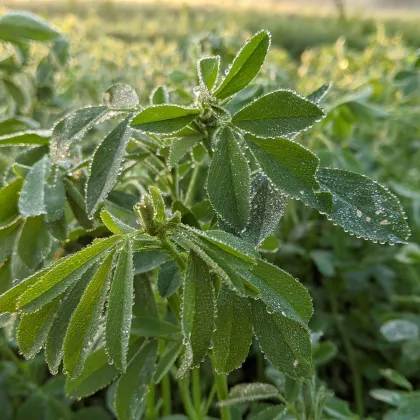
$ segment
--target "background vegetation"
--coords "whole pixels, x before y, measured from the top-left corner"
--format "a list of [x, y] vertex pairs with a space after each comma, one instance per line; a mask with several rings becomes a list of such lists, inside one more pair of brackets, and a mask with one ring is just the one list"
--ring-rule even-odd
[[[71, 109], [101, 102], [103, 90], [118, 82], [128, 83], [136, 89], [142, 103], [146, 102], [154, 87], [165, 83], [170, 91], [182, 95], [189, 80], [195, 76], [195, 60], [204, 54], [221, 54], [223, 67], [229, 63], [245, 39], [262, 27], [271, 30], [273, 46], [266, 65], [256, 81], [254, 89], [268, 89], [279, 86], [292, 88], [305, 95], [329, 81], [334, 83], [325, 101], [328, 117], [303, 136], [302, 142], [321, 157], [322, 165], [343, 168], [366, 174], [390, 188], [403, 202], [412, 231], [411, 244], [392, 247], [371, 243], [350, 236], [298, 202], [289, 205], [274, 237], [264, 243], [265, 257], [300, 279], [314, 298], [315, 313], [310, 325], [313, 332], [313, 354], [319, 380], [337, 399], [331, 400], [326, 417], [336, 419], [416, 419], [420, 410], [420, 295], [420, 196], [420, 62], [418, 21], [409, 16], [376, 19], [348, 14], [339, 18], [334, 9], [323, 16], [281, 13], [281, 8], [253, 10], [245, 8], [223, 8], [205, 4], [159, 3], [130, 4], [108, 1], [92, 3], [64, 2], [19, 2], [19, 7], [31, 10], [45, 17], [69, 38], [70, 51], [63, 47], [63, 61], [52, 70], [42, 64], [49, 57], [50, 47], [34, 43], [24, 72], [13, 74], [15, 85], [26, 89], [12, 91], [12, 102], [2, 97], [0, 107], [5, 115], [13, 106], [23, 125], [48, 128]], [[80, 402], [64, 397], [62, 376], [51, 380], [41, 354], [27, 362], [18, 355], [14, 344], [7, 344], [4, 330], [0, 353], [0, 406], [5, 419], [58, 418], [56, 412], [30, 415], [33, 395], [44, 395], [72, 411], [62, 411], [63, 418], [112, 418], [104, 391]], [[256, 380], [281, 384], [284, 379], [253, 351], [242, 368], [229, 376], [230, 384]], [[16, 147], [0, 153], [0, 171], [6, 184], [10, 161], [19, 153]], [[11, 75], [8, 46], [1, 45], [0, 72], [4, 81]], [[204, 364], [201, 369], [203, 391], [210, 392], [206, 383], [209, 374]], [[2, 278], [7, 262], [0, 267], [0, 292], [6, 288]], [[179, 399], [174, 401], [175, 412], [183, 413]], [[81, 238], [77, 246], [83, 245], [87, 238]]]

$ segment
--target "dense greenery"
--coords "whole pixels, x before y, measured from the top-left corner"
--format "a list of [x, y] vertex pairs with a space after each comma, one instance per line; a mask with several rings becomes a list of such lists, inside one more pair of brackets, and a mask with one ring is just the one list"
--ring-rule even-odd
[[[6, 15], [0, 19], [0, 31], [5, 55], [0, 64], [3, 87], [3, 118], [0, 123], [3, 171], [0, 288], [1, 323], [5, 327], [0, 376], [0, 400], [10, 418], [57, 418], [111, 417], [111, 412], [123, 419], [142, 415], [150, 419], [184, 412], [190, 418], [216, 417], [229, 418], [382, 418], [409, 419], [419, 410], [417, 362], [420, 358], [418, 305], [420, 212], [419, 173], [419, 56], [397, 38], [388, 38], [380, 29], [363, 52], [348, 50], [340, 38], [334, 46], [305, 52], [297, 65], [282, 51], [272, 50], [262, 71], [256, 78], [269, 46], [269, 34], [261, 31], [246, 44], [222, 80], [218, 66], [226, 68], [242, 41], [207, 34], [178, 44], [142, 43], [121, 54], [114, 40], [107, 47], [80, 45], [69, 63], [68, 42], [59, 32], [27, 15]], [[404, 243], [409, 235], [404, 213], [392, 192], [353, 172], [367, 174], [387, 185], [403, 202], [413, 232], [412, 243], [393, 247], [368, 242]], [[64, 375], [49, 378], [43, 359], [55, 375], [63, 358], [66, 380], [64, 397]], [[122, 374], [106, 392], [77, 402], [107, 385]], [[314, 316], [307, 291], [287, 271], [298, 277], [314, 298]], [[211, 358], [200, 365], [212, 341]], [[348, 235], [311, 206], [354, 235]], [[229, 374], [229, 396], [225, 374], [241, 366], [246, 357], [245, 365]], [[29, 361], [17, 359], [17, 344], [20, 350]], [[252, 332], [257, 336], [247, 358]]]

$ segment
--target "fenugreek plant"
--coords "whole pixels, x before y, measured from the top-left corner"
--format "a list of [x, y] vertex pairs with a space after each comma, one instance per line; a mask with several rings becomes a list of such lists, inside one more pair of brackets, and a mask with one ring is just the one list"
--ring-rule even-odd
[[[156, 418], [154, 403], [158, 383], [164, 405], [163, 414], [171, 414], [169, 372], [177, 379], [185, 411], [192, 420], [206, 417], [213, 396], [202, 402], [197, 368], [209, 356], [214, 374], [214, 392], [217, 392], [222, 419], [231, 419], [230, 407], [249, 400], [280, 399], [284, 404], [271, 407], [264, 418], [278, 418], [287, 411], [299, 418], [322, 419], [323, 390], [315, 388], [309, 324], [313, 312], [311, 297], [299, 280], [260, 257], [259, 248], [280, 222], [288, 200], [297, 200], [323, 214], [352, 235], [379, 243], [405, 243], [410, 233], [399, 200], [385, 188], [369, 178], [346, 170], [319, 167], [319, 159], [299, 142], [299, 135], [326, 116], [320, 105], [329, 85], [320, 88], [305, 99], [294, 91], [280, 89], [255, 98], [246, 88], [260, 72], [270, 45], [270, 34], [263, 30], [248, 40], [221, 78], [218, 55], [203, 58], [197, 62], [198, 83], [187, 106], [170, 103], [171, 98], [182, 98], [178, 92], [168, 92], [163, 85], [151, 92], [150, 105], [140, 106], [137, 93], [128, 85], [116, 84], [104, 93], [103, 105], [74, 110], [52, 128], [45, 148], [45, 139], [24, 132], [0, 138], [1, 145], [31, 146], [18, 156], [7, 175], [7, 185], [0, 191], [0, 261], [13, 286], [0, 296], [1, 323], [11, 331], [17, 325], [17, 340], [21, 354], [30, 359], [43, 349], [51, 373], [56, 374], [61, 367], [66, 376], [66, 391], [70, 397], [81, 398], [90, 395], [112, 383], [110, 393], [118, 420], [140, 418], [145, 408], [145, 398], [151, 388], [151, 404], [147, 404], [147, 418]], [[266, 384], [241, 384], [228, 393], [226, 375], [241, 366], [247, 357], [254, 334], [265, 357], [288, 378], [285, 398], [276, 387]], [[100, 125], [111, 126], [111, 130], [94, 150], [92, 142]], [[303, 416], [299, 417], [293, 404], [302, 380]], [[193, 383], [193, 399], [188, 392], [190, 375]], [[94, 242], [79, 251], [76, 245]]]

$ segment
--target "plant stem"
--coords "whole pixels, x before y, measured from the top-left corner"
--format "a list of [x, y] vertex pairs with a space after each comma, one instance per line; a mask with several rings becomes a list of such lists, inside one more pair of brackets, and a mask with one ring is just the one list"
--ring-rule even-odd
[[337, 328], [339, 332], [347, 354], [352, 375], [353, 389], [355, 402], [357, 411], [360, 418], [364, 418], [363, 384], [361, 376], [358, 369], [356, 357], [353, 347], [349, 338], [346, 330], [341, 321], [338, 309], [338, 304], [335, 293], [329, 286], [328, 288], [331, 307], [333, 315]]
[[214, 396], [216, 392], [216, 384], [214, 383], [212, 387], [206, 402], [203, 412], [203, 417], [206, 417], [207, 414], [211, 404], [214, 398]]
[[200, 372], [199, 368], [195, 368], [193, 369], [192, 370], [192, 379], [193, 399], [196, 413], [198, 418], [201, 419], [201, 393], [200, 376]]
[[154, 420], [157, 418], [156, 415], [155, 405], [156, 407], [155, 400], [155, 385], [152, 383], [149, 388], [149, 391], [147, 397], [147, 401], [146, 416], [147, 420]]
[[198, 177], [200, 169], [200, 166], [196, 163], [194, 169], [193, 167], [193, 172], [188, 187], [185, 198], [185, 205], [187, 206], [192, 204], [194, 196], [196, 189]]
[[170, 379], [168, 375], [166, 375], [162, 378], [161, 385], [161, 390], [163, 402], [163, 416], [170, 416], [172, 413], [171, 389], [170, 383]]
[[[217, 392], [219, 402], [227, 399], [228, 393], [227, 376], [223, 374], [218, 374], [214, 368], [214, 363], [213, 365], [213, 370], [214, 380]], [[231, 417], [229, 407], [220, 407], [221, 415], [221, 420], [231, 420]]]
[[197, 417], [191, 398], [188, 386], [187, 378], [183, 378], [183, 379], [178, 380], [179, 387], [185, 411], [188, 417], [192, 420], [199, 420]]

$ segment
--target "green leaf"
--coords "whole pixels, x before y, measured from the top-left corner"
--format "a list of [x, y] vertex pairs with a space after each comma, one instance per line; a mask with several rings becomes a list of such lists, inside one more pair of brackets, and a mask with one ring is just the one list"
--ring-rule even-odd
[[154, 381], [156, 384], [160, 383], [164, 376], [166, 376], [174, 364], [181, 352], [183, 348], [182, 342], [174, 342], [166, 346], [165, 350], [158, 363], [156, 369], [154, 377]]
[[166, 261], [168, 257], [167, 254], [161, 251], [141, 251], [137, 252], [133, 255], [134, 265], [134, 273], [137, 274], [141, 273], [145, 273], [159, 266]]
[[53, 166], [51, 173], [47, 179], [44, 188], [44, 196], [45, 208], [46, 212], [45, 219], [48, 222], [54, 222], [59, 220], [63, 217], [64, 213], [65, 206], [66, 200], [66, 195], [64, 183], [63, 178], [64, 176], [62, 172], [60, 172], [56, 166]]
[[262, 242], [266, 238], [274, 231], [284, 213], [287, 203], [287, 198], [276, 189], [265, 175], [260, 173], [253, 180], [251, 187], [251, 208], [249, 220], [245, 229], [241, 234], [242, 238], [256, 246]]
[[157, 342], [154, 340], [144, 345], [134, 357], [126, 371], [117, 382], [114, 405], [119, 420], [129, 420], [137, 418], [136, 414], [142, 401], [148, 392], [148, 385], [152, 382], [155, 369], [155, 365], [157, 354]]
[[95, 225], [93, 220], [90, 219], [87, 213], [86, 204], [83, 196], [79, 190], [68, 178], [64, 178], [64, 182], [66, 191], [66, 196], [71, 209], [75, 217], [81, 226], [86, 229], [92, 229]]
[[89, 406], [91, 407], [86, 407], [79, 410], [73, 414], [72, 420], [113, 420], [112, 415], [104, 408], [100, 406]]
[[143, 274], [137, 274], [134, 278], [134, 296], [133, 315], [136, 317], [145, 317], [158, 319], [158, 313], [157, 306], [154, 294], [150, 280], [148, 276]]
[[38, 17], [28, 12], [18, 11], [9, 11], [0, 18], [0, 39], [12, 42], [20, 42], [25, 39], [39, 41], [49, 41], [61, 36], [59, 32], [44, 21]]
[[169, 322], [159, 320], [155, 317], [136, 317], [132, 319], [131, 329], [131, 333], [138, 336], [147, 337], [154, 337], [167, 336], [180, 333], [179, 327]]
[[113, 215], [108, 211], [104, 209], [101, 212], [100, 216], [102, 221], [109, 230], [113, 233], [118, 235], [121, 234], [126, 234], [133, 233], [135, 230], [130, 226], [125, 223], [124, 222]]
[[397, 342], [409, 340], [416, 340], [419, 336], [419, 328], [417, 324], [411, 321], [403, 319], [396, 319], [388, 321], [381, 326], [380, 331], [387, 341], [392, 343]]
[[110, 253], [101, 264], [86, 289], [81, 299], [79, 304], [73, 314], [64, 340], [63, 355], [64, 368], [70, 376], [77, 377], [81, 371], [92, 346], [94, 336], [97, 333], [99, 321], [103, 312], [106, 295], [107, 295], [114, 253]]
[[210, 57], [205, 57], [197, 61], [197, 68], [199, 80], [200, 84], [205, 86], [210, 92], [216, 84], [218, 77], [219, 73], [220, 61], [220, 56], [208, 56]]
[[261, 349], [274, 367], [293, 379], [307, 380], [312, 378], [314, 374], [314, 369], [311, 358], [311, 345], [309, 332], [306, 326], [295, 320], [277, 313], [268, 314], [265, 304], [258, 300], [251, 300], [254, 332], [258, 339]]
[[264, 173], [274, 185], [278, 188], [280, 193], [302, 201], [309, 206], [317, 208], [321, 211], [327, 212], [331, 207], [331, 195], [325, 192], [313, 192], [319, 189], [319, 185], [316, 179], [316, 173], [318, 168], [319, 160], [314, 154], [304, 147], [295, 142], [285, 139], [280, 138], [274, 139], [264, 139], [247, 135], [247, 143], [255, 158]]
[[63, 292], [72, 284], [80, 278], [81, 274], [120, 241], [120, 237], [115, 236], [98, 240], [93, 244], [85, 248], [81, 251], [67, 258], [62, 259], [49, 270], [30, 288], [23, 293], [19, 300], [19, 308], [25, 311], [32, 312], [37, 310]]
[[156, 105], [169, 103], [169, 94], [165, 85], [156, 87], [151, 93], [150, 98], [150, 103]]
[[86, 205], [89, 217], [92, 217], [95, 212], [108, 195], [116, 183], [120, 172], [127, 144], [131, 134], [131, 130], [129, 126], [130, 117], [128, 117], [116, 126], [112, 132], [106, 137], [96, 150], [94, 154], [90, 170], [90, 175], [87, 183], [86, 196]]
[[[81, 373], [77, 378], [66, 377], [66, 384], [65, 391], [68, 396], [78, 398], [86, 397], [95, 393], [99, 390], [107, 386], [118, 376], [119, 372], [113, 364], [109, 364], [109, 358], [103, 346], [101, 348], [90, 354], [87, 358]], [[131, 341], [129, 352], [129, 361], [135, 355], [143, 344], [144, 340], [136, 338]]]
[[218, 142], [216, 151], [209, 169], [206, 187], [208, 195], [212, 205], [220, 218], [240, 232], [247, 224], [250, 212], [250, 174], [247, 161], [238, 143], [237, 134], [227, 127], [222, 133]]
[[141, 111], [131, 122], [131, 126], [142, 131], [160, 134], [169, 134], [178, 132], [193, 121], [201, 111], [199, 109], [189, 108], [177, 105], [165, 104], [153, 105]]
[[408, 243], [410, 244], [403, 245], [398, 252], [395, 257], [395, 259], [404, 264], [416, 264], [420, 263], [420, 245], [413, 243]]
[[28, 146], [41, 145], [48, 144], [51, 136], [51, 132], [44, 130], [28, 130], [30, 131], [16, 132], [4, 135], [0, 137], [0, 147], [5, 146]]
[[114, 363], [118, 370], [125, 371], [127, 366], [127, 353], [129, 341], [132, 312], [133, 292], [133, 257], [131, 247], [131, 243], [127, 242], [122, 251], [120, 251], [110, 290], [106, 322], [106, 346], [107, 352], [110, 358]]
[[332, 212], [328, 212], [328, 218], [356, 236], [375, 241], [394, 243], [405, 243], [410, 234], [404, 211], [398, 199], [387, 189], [376, 182], [362, 175], [340, 169], [320, 168], [316, 175], [322, 190], [330, 192], [333, 198]]
[[17, 338], [19, 348], [23, 355], [28, 359], [33, 358], [41, 349], [46, 339], [50, 327], [51, 327], [59, 302], [59, 298], [57, 298], [42, 307], [39, 311], [23, 315], [19, 324]]
[[36, 269], [39, 264], [47, 257], [50, 251], [52, 243], [47, 227], [42, 216], [38, 216], [27, 218], [25, 221], [19, 236], [17, 244], [17, 254], [22, 261], [31, 269]]
[[218, 99], [225, 99], [244, 89], [258, 74], [263, 64], [270, 45], [270, 34], [266, 31], [260, 31], [251, 38], [237, 54], [221, 84], [216, 90], [214, 94]]
[[0, 119], [0, 136], [8, 137], [5, 135], [15, 135], [19, 136], [26, 132], [25, 130], [29, 130], [27, 131], [31, 133], [30, 129], [34, 130], [33, 132], [37, 133], [39, 132], [46, 133], [42, 130], [35, 130], [35, 129], [39, 128], [39, 124], [35, 121], [27, 117], [20, 116], [16, 116], [12, 118]]
[[40, 215], [46, 213], [44, 195], [44, 191], [46, 180], [50, 172], [50, 166], [48, 157], [46, 156], [32, 166], [25, 179], [22, 188], [19, 199], [19, 209], [21, 214], [28, 217]]
[[215, 312], [214, 291], [212, 279], [208, 267], [205, 262], [194, 253], [190, 252], [185, 275], [181, 321], [184, 338], [185, 352], [182, 364], [178, 372], [179, 377], [185, 376], [190, 369], [199, 366], [207, 354], [210, 344], [214, 327]]
[[108, 111], [108, 106], [97, 106], [79, 109], [71, 113], [55, 125], [51, 138], [50, 151], [52, 160], [54, 163], [58, 163], [62, 161], [67, 157], [70, 147], [74, 142], [79, 141], [84, 138], [87, 133]]
[[287, 419], [286, 414], [287, 410], [284, 406], [280, 405], [277, 405], [273, 406], [269, 406], [263, 409], [254, 415], [251, 415], [253, 416], [247, 418], [247, 420], [278, 420]]
[[19, 216], [18, 202], [19, 198], [19, 193], [22, 187], [23, 182], [23, 178], [19, 178], [14, 181], [3, 187], [0, 191], [0, 200], [1, 204], [0, 209], [0, 226], [7, 226], [15, 219]]
[[242, 403], [274, 398], [278, 397], [279, 393], [276, 387], [270, 384], [262, 383], [251, 383], [249, 384], [240, 384], [233, 387], [230, 391], [227, 399], [219, 402], [218, 406], [229, 406]]
[[159, 294], [163, 297], [169, 297], [178, 290], [182, 283], [182, 278], [177, 264], [172, 260], [170, 260], [160, 266], [158, 276], [157, 286]]
[[392, 369], [382, 369], [378, 372], [380, 372], [382, 376], [383, 376], [391, 382], [410, 391], [413, 391], [413, 387], [411, 383], [407, 380], [407, 378], [398, 372]]
[[249, 301], [239, 296], [224, 284], [219, 292], [217, 300], [217, 306], [216, 329], [213, 335], [213, 352], [215, 369], [219, 373], [223, 373], [227, 374], [233, 370], [241, 367], [247, 356], [251, 344], [252, 338], [251, 307]]
[[287, 90], [278, 90], [262, 96], [244, 107], [233, 116], [232, 123], [238, 128], [259, 137], [272, 138], [283, 136], [287, 134], [299, 132], [309, 128], [316, 122], [320, 121], [325, 115], [321, 109], [315, 104], [299, 96], [294, 92]]
[[163, 199], [162, 194], [159, 189], [153, 186], [149, 186], [149, 192], [152, 199], [153, 204], [155, 211], [155, 216], [157, 220], [162, 222], [165, 221], [166, 217], [165, 212], [165, 203]]
[[330, 82], [329, 84], [325, 84], [321, 86], [309, 95], [307, 97], [308, 100], [316, 104], [319, 104], [325, 97], [328, 93], [330, 89], [332, 84]]
[[45, 358], [50, 370], [53, 374], [57, 374], [63, 355], [63, 347], [65, 336], [73, 314], [85, 290], [93, 275], [96, 268], [94, 265], [84, 273], [79, 281], [68, 291], [66, 293], [53, 321], [46, 340], [45, 349]]
[[121, 83], [117, 83], [105, 91], [103, 95], [103, 101], [105, 105], [111, 108], [122, 109], [131, 108], [136, 108], [139, 104], [139, 100], [137, 94], [134, 89], [130, 86], [126, 84]]
[[197, 131], [195, 135], [183, 136], [176, 137], [172, 139], [171, 145], [169, 153], [169, 157], [168, 162], [170, 167], [175, 167], [183, 156], [197, 144], [203, 139], [203, 136], [199, 133]]
[[256, 264], [246, 271], [244, 270], [242, 274], [259, 292], [260, 299], [269, 307], [270, 311], [276, 311], [286, 317], [292, 318], [298, 321], [307, 323], [312, 316], [313, 310], [311, 297], [305, 287], [288, 273], [273, 265], [260, 259]]

